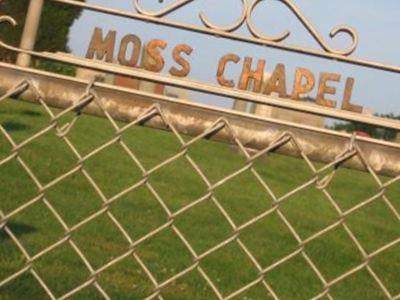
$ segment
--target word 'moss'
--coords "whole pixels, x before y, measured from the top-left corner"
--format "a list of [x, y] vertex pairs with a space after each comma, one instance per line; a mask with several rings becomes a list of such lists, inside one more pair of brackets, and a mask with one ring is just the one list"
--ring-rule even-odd
[[[282, 98], [298, 101], [305, 101], [306, 96], [310, 94], [317, 86], [317, 96], [315, 102], [318, 105], [331, 108], [338, 108], [337, 101], [327, 98], [336, 95], [338, 86], [343, 78], [340, 74], [322, 72], [318, 78], [309, 70], [305, 68], [296, 68], [293, 87], [290, 94], [287, 85], [287, 77], [285, 65], [278, 64], [267, 81], [264, 80], [266, 64], [266, 60], [260, 59], [255, 65], [251, 57], [242, 58], [235, 54], [230, 53], [223, 56], [219, 61], [217, 73], [217, 81], [221, 86], [229, 88], [237, 88], [241, 90], [247, 90], [251, 83], [253, 92], [268, 95], [277, 95]], [[131, 33], [122, 38], [116, 57], [118, 63], [125, 66], [141, 68], [153, 72], [162, 72], [165, 67], [165, 50], [168, 44], [164, 40], [154, 39], [143, 45], [139, 37]], [[86, 57], [92, 59], [103, 60], [110, 63], [114, 62], [117, 35], [116, 31], [109, 31], [105, 37], [101, 28], [95, 27]], [[172, 76], [181, 77], [187, 77], [192, 70], [188, 58], [193, 52], [193, 48], [186, 44], [179, 44], [173, 48], [171, 56], [177, 66], [172, 66], [168, 71]], [[363, 112], [363, 107], [351, 103], [354, 84], [354, 78], [348, 78], [343, 81], [344, 90], [340, 109], [359, 113]], [[237, 81], [226, 77], [226, 68], [231, 64], [238, 64], [242, 63], [242, 71]], [[139, 60], [140, 54], [144, 52], [147, 59]]]
[[[165, 61], [162, 52], [167, 46], [167, 42], [158, 39], [154, 39], [150, 41], [144, 46], [145, 54], [147, 58], [139, 62], [139, 57], [142, 52], [142, 43], [139, 37], [132, 34], [124, 36], [121, 42], [116, 60], [122, 65], [132, 67], [142, 67], [148, 71], [157, 72], [161, 72], [165, 66]], [[96, 27], [93, 34], [86, 57], [91, 59], [95, 58], [99, 60], [104, 60], [107, 62], [114, 62], [114, 55], [117, 35], [116, 31], [109, 31], [107, 35], [103, 38], [103, 32], [101, 28]], [[183, 54], [190, 55], [194, 49], [187, 44], [178, 44], [173, 50], [172, 57], [179, 67], [172, 67], [169, 71], [170, 74], [177, 77], [185, 77], [189, 75], [190, 71], [190, 63], [182, 56]], [[128, 51], [130, 46], [133, 47], [132, 51]]]

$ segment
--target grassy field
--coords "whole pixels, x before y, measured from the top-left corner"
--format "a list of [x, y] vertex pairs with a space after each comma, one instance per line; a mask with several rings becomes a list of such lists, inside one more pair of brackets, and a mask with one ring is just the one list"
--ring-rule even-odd
[[[323, 193], [314, 184], [290, 197], [280, 205], [280, 209], [303, 240], [338, 220], [338, 215]], [[298, 243], [275, 212], [241, 232], [240, 237], [264, 269], [298, 248]], [[181, 158], [162, 168], [150, 176], [149, 182], [173, 212], [206, 194], [208, 188], [185, 159]], [[240, 225], [271, 208], [272, 200], [249, 170], [216, 189], [215, 195], [236, 224]], [[69, 226], [73, 226], [102, 208], [102, 200], [82, 174], [78, 172], [46, 191], [45, 196]], [[343, 228], [339, 227], [306, 245], [305, 250], [326, 279], [330, 281], [363, 262], [361, 255]], [[148, 189], [142, 186], [113, 203], [110, 209], [134, 241], [168, 221], [166, 213]], [[198, 253], [203, 253], [232, 235], [231, 227], [212, 201], [207, 200], [176, 218], [175, 223]], [[237, 243], [233, 242], [202, 260], [200, 264], [225, 297], [258, 277], [258, 271]], [[141, 172], [118, 144], [114, 144], [89, 159], [83, 164], [108, 199], [141, 179]], [[170, 227], [137, 247], [137, 253], [160, 283], [193, 264], [193, 257]], [[103, 214], [71, 235], [95, 270], [127, 251], [129, 244], [107, 215]], [[23, 147], [19, 154], [44, 185], [76, 166], [77, 159], [65, 143], [52, 131]], [[31, 256], [36, 254], [64, 236], [64, 229], [41, 200], [10, 220], [8, 225]], [[33, 263], [34, 268], [58, 298], [90, 278], [89, 271], [67, 242]], [[378, 200], [349, 216], [345, 221], [368, 253], [400, 237], [400, 224], [382, 200]], [[322, 291], [322, 284], [300, 254], [267, 274], [266, 280], [281, 299], [309, 299]], [[130, 256], [100, 274], [97, 280], [112, 299], [141, 299], [151, 294], [153, 286], [137, 262]], [[260, 158], [254, 167], [278, 198], [311, 179], [313, 175], [304, 161], [274, 154]], [[122, 138], [147, 169], [177, 153], [180, 148], [178, 140], [171, 133], [137, 127], [124, 134]], [[246, 160], [229, 146], [211, 141], [198, 141], [189, 150], [189, 154], [213, 184], [243, 166]], [[11, 100], [0, 103], [0, 123], [18, 144], [49, 124], [50, 119], [41, 107]], [[38, 194], [37, 187], [15, 159], [0, 166], [0, 210], [6, 215]], [[347, 210], [380, 191], [369, 174], [341, 169], [327, 189], [343, 211]], [[114, 137], [114, 130], [108, 121], [99, 118], [82, 116], [68, 135], [82, 156]], [[365, 269], [332, 287], [331, 294], [335, 299], [387, 299]], [[164, 299], [217, 299], [198, 271], [195, 270], [162, 290]], [[400, 244], [372, 260], [370, 264], [392, 295], [400, 294]], [[48, 298], [32, 275], [23, 275], [0, 289], [0, 299], [44, 299]], [[5, 233], [0, 230], [0, 282], [26, 265], [24, 257]], [[238, 297], [238, 299], [271, 299], [260, 283]], [[400, 212], [400, 183], [387, 190], [386, 195]], [[91, 286], [72, 297], [75, 299], [102, 299], [95, 288]], [[11, 146], [0, 132], [0, 161], [11, 154]]]

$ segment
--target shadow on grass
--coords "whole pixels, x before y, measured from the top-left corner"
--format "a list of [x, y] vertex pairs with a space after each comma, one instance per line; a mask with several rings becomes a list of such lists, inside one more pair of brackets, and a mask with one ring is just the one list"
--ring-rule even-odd
[[24, 115], [32, 117], [40, 117], [42, 114], [39, 112], [31, 110], [24, 110], [20, 113], [23, 115]]
[[[27, 109], [19, 112], [17, 112], [17, 114], [32, 117], [41, 117], [42, 115], [42, 113], [40, 112], [28, 109]], [[0, 110], [0, 115], [8, 114], [9, 115], [14, 113], [6, 110]]]
[[[35, 227], [21, 223], [17, 223], [11, 222], [6, 226], [11, 230], [13, 234], [17, 237], [35, 232], [37, 230]], [[0, 242], [6, 241], [11, 239], [9, 235], [3, 230], [0, 230]]]
[[5, 130], [9, 132], [18, 131], [22, 131], [26, 130], [30, 128], [31, 127], [27, 125], [22, 123], [10, 121], [0, 124], [4, 127]]

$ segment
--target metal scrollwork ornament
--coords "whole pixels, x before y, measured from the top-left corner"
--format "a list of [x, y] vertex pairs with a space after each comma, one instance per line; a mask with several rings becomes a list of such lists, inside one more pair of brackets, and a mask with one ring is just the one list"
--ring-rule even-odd
[[[182, 7], [187, 5], [196, 0], [179, 0], [156, 12], [150, 12], [143, 9], [140, 4], [140, 0], [133, 0], [134, 6], [137, 12], [138, 12], [143, 15], [155, 17], [162, 17], [167, 15], [174, 11], [175, 11]], [[164, 1], [159, 1], [162, 2]]]
[[[9, 16], [0, 16], [0, 24], [3, 23], [7, 23], [13, 26], [17, 26], [17, 21], [13, 18]], [[14, 51], [17, 49], [18, 51], [18, 49], [11, 46], [7, 44], [0, 39], [0, 46], [6, 49]]]
[[[358, 35], [356, 31], [349, 26], [345, 25], [340, 25], [334, 28], [330, 33], [330, 37], [332, 38], [336, 37], [339, 33], [347, 33], [352, 40], [352, 44], [348, 49], [341, 51], [333, 49], [329, 46], [321, 35], [310, 22], [301, 12], [297, 6], [293, 2], [289, 0], [278, 0], [282, 3], [291, 10], [291, 11], [304, 26], [322, 48], [327, 52], [335, 54], [344, 55], [349, 55], [353, 53], [356, 49], [358, 45]], [[270, 37], [262, 34], [257, 31], [252, 21], [252, 17], [256, 8], [259, 4], [266, 0], [255, 0], [248, 10], [247, 17], [247, 24], [250, 31], [254, 37], [269, 41], [278, 42], [282, 41], [286, 39], [290, 36], [291, 32], [287, 30], [281, 34], [275, 37]]]
[[241, 27], [246, 20], [248, 7], [247, 0], [241, 0], [242, 4], [242, 14], [237, 21], [235, 21], [233, 25], [226, 27], [222, 27], [214, 25], [210, 22], [208, 20], [203, 12], [201, 12], [199, 16], [204, 25], [209, 28], [226, 32], [231, 32]]
[[[265, 41], [278, 43], [287, 39], [292, 33], [288, 30], [287, 30], [276, 36], [269, 36], [260, 32], [253, 23], [253, 16], [259, 4], [266, 0], [254, 0], [249, 6], [249, 0], [241, 0], [242, 4], [242, 14], [233, 24], [225, 27], [218, 26], [209, 21], [204, 12], [200, 12], [199, 17], [205, 27], [222, 32], [232, 32], [238, 29], [245, 23], [254, 38]], [[302, 13], [298, 7], [290, 0], [277, 0], [286, 6], [302, 24], [324, 51], [328, 53], [347, 56], [353, 53], [356, 49], [358, 45], [359, 39], [357, 32], [352, 27], [345, 25], [339, 25], [332, 29], [329, 35], [332, 39], [341, 33], [345, 33], [351, 38], [352, 42], [350, 46], [344, 50], [337, 50], [333, 48], [326, 42], [324, 38], [311, 23]], [[178, 0], [164, 8], [154, 12], [147, 11], [141, 7], [140, 0], [133, 0], [134, 7], [139, 14], [151, 17], [161, 18], [195, 1], [196, 0]]]

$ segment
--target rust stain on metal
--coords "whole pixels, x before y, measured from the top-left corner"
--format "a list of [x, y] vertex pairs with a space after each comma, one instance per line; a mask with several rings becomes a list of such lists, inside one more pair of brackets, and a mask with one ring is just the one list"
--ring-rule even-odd
[[148, 42], [145, 48], [146, 50], [146, 56], [142, 61], [144, 69], [154, 72], [161, 72], [165, 65], [165, 60], [162, 55], [161, 50], [164, 50], [167, 46], [167, 42], [164, 41], [159, 39], [155, 39]]
[[267, 95], [271, 95], [272, 93], [276, 93], [282, 98], [286, 98], [288, 97], [287, 93], [286, 76], [286, 72], [285, 65], [283, 64], [278, 64], [275, 69], [271, 77], [267, 83], [266, 86], [264, 93]]
[[104, 58], [106, 62], [113, 62], [115, 44], [117, 32], [115, 31], [109, 31], [104, 39], [103, 36], [103, 31], [100, 27], [96, 27], [93, 33], [86, 56], [86, 58], [91, 59], [104, 60]]
[[[124, 37], [121, 42], [120, 50], [118, 56], [118, 62], [123, 65], [132, 67], [136, 67], [138, 65], [139, 59], [140, 54], [142, 46], [142, 43], [139, 37], [135, 35], [131, 34], [129, 34]], [[131, 44], [133, 46], [132, 53], [130, 57], [131, 58], [127, 58], [128, 48]]]
[[336, 82], [336, 83], [340, 82], [341, 76], [340, 74], [330, 73], [321, 73], [320, 77], [320, 81], [318, 89], [318, 93], [317, 97], [316, 102], [319, 105], [328, 107], [332, 108], [336, 108], [337, 104], [337, 102], [326, 98], [326, 94], [327, 95], [335, 96], [337, 89], [333, 86], [329, 85], [329, 82]]
[[254, 71], [252, 68], [253, 59], [250, 57], [245, 57], [245, 58], [242, 71], [240, 78], [239, 89], [242, 90], [248, 90], [250, 78], [252, 80], [253, 84], [253, 86], [252, 91], [258, 93], [260, 92], [262, 87], [263, 79], [266, 63], [266, 61], [262, 59], [258, 61], [257, 66], [257, 67]]
[[240, 61], [240, 57], [238, 55], [230, 53], [225, 55], [221, 58], [218, 66], [217, 75], [217, 80], [220, 85], [226, 87], [232, 88], [236, 85], [234, 81], [230, 79], [226, 79], [224, 74], [225, 74], [226, 67], [228, 63], [228, 62], [232, 62], [236, 64]]
[[342, 105], [342, 110], [352, 111], [353, 112], [358, 113], [362, 113], [363, 111], [363, 107], [359, 105], [352, 104], [351, 102], [351, 98], [353, 90], [354, 82], [355, 82], [354, 78], [348, 78], [346, 82], [345, 90]]
[[189, 56], [193, 52], [193, 48], [191, 46], [184, 44], [178, 44], [174, 49], [172, 54], [174, 61], [182, 68], [178, 70], [175, 66], [170, 69], [170, 74], [177, 77], [184, 77], [188, 76], [191, 70], [191, 68], [190, 64], [187, 60], [182, 57], [182, 53], [183, 53]]
[[302, 96], [311, 92], [313, 89], [315, 85], [315, 77], [313, 73], [309, 70], [305, 68], [297, 68], [296, 70], [294, 84], [293, 91], [291, 97], [292, 100], [302, 100]]

